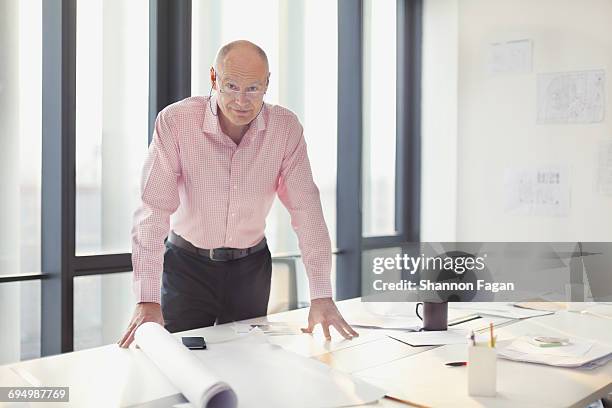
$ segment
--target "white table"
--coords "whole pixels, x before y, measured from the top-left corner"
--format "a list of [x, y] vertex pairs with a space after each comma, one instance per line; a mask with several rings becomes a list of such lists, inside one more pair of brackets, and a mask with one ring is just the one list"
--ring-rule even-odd
[[[354, 374], [373, 383], [387, 388], [391, 395], [420, 403], [427, 406], [496, 407], [585, 407], [590, 403], [605, 396], [612, 391], [612, 363], [593, 370], [586, 370], [552, 367], [498, 359], [497, 396], [493, 398], [487, 397], [471, 397], [467, 395], [467, 367], [446, 367], [443, 363], [453, 361], [465, 361], [467, 352], [465, 345], [448, 345], [433, 349], [410, 358], [401, 359], [375, 367], [359, 371]], [[517, 322], [497, 330], [499, 341], [523, 335], [537, 333], [553, 335], [564, 335], [589, 337], [612, 344], [612, 328], [609, 320], [559, 311], [556, 315], [538, 317]]]
[[[413, 347], [387, 337], [385, 330], [359, 329], [360, 337], [349, 341], [337, 337], [326, 343], [320, 330], [313, 335], [275, 336], [269, 340], [296, 353], [322, 361], [337, 369], [370, 381], [386, 389], [390, 395], [411, 402], [416, 406], [484, 406], [515, 407], [519, 406], [558, 407], [582, 407], [612, 391], [612, 363], [591, 371], [560, 368], [498, 360], [498, 396], [494, 398], [473, 398], [466, 394], [466, 367], [448, 368], [445, 362], [465, 359], [465, 345], [456, 345], [437, 347]], [[70, 406], [107, 407], [132, 405], [169, 396], [178, 392], [160, 372], [137, 349], [119, 349], [115, 344], [101, 347], [13, 364], [0, 367], [0, 385], [24, 386], [24, 380], [14, 371], [25, 370], [46, 386], [70, 386]], [[552, 333], [586, 337], [612, 344], [612, 323], [606, 319], [562, 311], [553, 315], [506, 323], [496, 331], [501, 340], [536, 331], [541, 334]], [[225, 341], [236, 335], [230, 324], [182, 332], [175, 335], [202, 335], [210, 343]], [[308, 308], [245, 321], [245, 323], [288, 322], [296, 327], [305, 326]], [[358, 298], [337, 303], [343, 314], [360, 313], [364, 308]], [[372, 406], [393, 407], [408, 406], [385, 398]], [[471, 328], [482, 327], [488, 319], [481, 319], [462, 324]], [[413, 305], [407, 305], [407, 310], [414, 310]], [[56, 404], [63, 407], [69, 404]]]

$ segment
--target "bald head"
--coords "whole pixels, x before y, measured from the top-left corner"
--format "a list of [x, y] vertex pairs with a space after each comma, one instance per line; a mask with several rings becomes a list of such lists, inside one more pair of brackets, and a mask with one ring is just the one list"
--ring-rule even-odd
[[264, 50], [252, 42], [245, 40], [238, 40], [229, 43], [221, 47], [217, 54], [215, 62], [215, 68], [219, 71], [223, 71], [225, 67], [228, 63], [232, 65], [239, 64], [246, 67], [263, 68], [266, 74], [269, 72], [268, 58]]

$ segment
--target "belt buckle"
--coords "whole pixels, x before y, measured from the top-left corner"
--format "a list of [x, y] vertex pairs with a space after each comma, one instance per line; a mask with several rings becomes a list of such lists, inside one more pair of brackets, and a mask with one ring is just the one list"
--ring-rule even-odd
[[215, 259], [214, 256], [214, 248], [210, 248], [212, 249], [209, 249], [209, 258], [213, 261], [224, 262], [228, 260], [229, 259], [223, 259], [219, 258]]
[[216, 261], [216, 259], [214, 257], [214, 249], [212, 248], [210, 249], [209, 250], [209, 257], [212, 261]]

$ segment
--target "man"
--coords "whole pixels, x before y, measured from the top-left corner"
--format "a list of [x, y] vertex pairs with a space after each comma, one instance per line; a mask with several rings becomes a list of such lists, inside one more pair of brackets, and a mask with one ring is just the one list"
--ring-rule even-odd
[[326, 339], [330, 339], [329, 325], [346, 338], [359, 335], [343, 320], [331, 297], [331, 244], [321, 207], [318, 189], [313, 181], [301, 125], [295, 115], [284, 108], [263, 103], [270, 77], [267, 56], [261, 48], [247, 41], [236, 41], [222, 47], [210, 72], [212, 87], [216, 92], [212, 97], [191, 97], [166, 107], [157, 117], [155, 130], [143, 171], [141, 187], [142, 204], [136, 212], [132, 233], [133, 287], [138, 302], [129, 326], [119, 344], [127, 348], [133, 340], [136, 328], [144, 322], [157, 322], [173, 332], [265, 315], [270, 292], [271, 260], [264, 236], [265, 219], [276, 194], [290, 212], [292, 226], [296, 232], [309, 280], [311, 302], [306, 333], [312, 333], [316, 324], [321, 324]]

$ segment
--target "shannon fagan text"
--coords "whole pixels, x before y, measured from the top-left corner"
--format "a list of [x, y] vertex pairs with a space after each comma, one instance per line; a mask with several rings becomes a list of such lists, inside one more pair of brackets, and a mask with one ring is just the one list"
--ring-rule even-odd
[[436, 282], [428, 280], [413, 281], [403, 280], [396, 282], [384, 282], [381, 280], [376, 280], [372, 282], [374, 290], [379, 291], [416, 291], [420, 290], [427, 291], [472, 291], [476, 290], [483, 291], [487, 291], [495, 293], [503, 291], [514, 291], [515, 287], [513, 282], [487, 282], [483, 280], [477, 280], [475, 285], [474, 282]]

